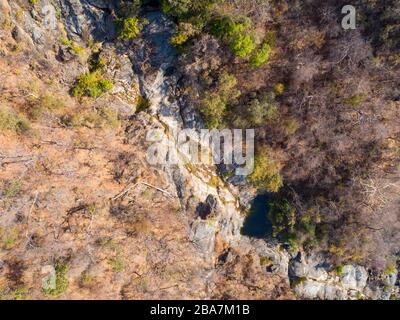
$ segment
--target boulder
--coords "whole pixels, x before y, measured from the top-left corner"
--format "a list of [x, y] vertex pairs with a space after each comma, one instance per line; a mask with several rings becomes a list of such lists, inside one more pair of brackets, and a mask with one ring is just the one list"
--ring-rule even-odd
[[312, 300], [316, 299], [329, 300], [342, 300], [347, 299], [347, 294], [345, 290], [336, 284], [329, 284], [312, 280], [306, 280], [301, 282], [293, 288], [296, 294], [296, 295], [303, 299], [308, 299]]
[[290, 261], [289, 272], [289, 276], [294, 279], [299, 278], [306, 278], [318, 281], [326, 281], [328, 278], [328, 274], [327, 270], [331, 267], [326, 262], [326, 260], [323, 254], [313, 254], [308, 256], [303, 253], [299, 253], [295, 258]]
[[343, 269], [342, 273], [340, 277], [340, 280], [344, 288], [349, 289], [351, 289], [361, 291], [364, 289], [367, 283], [368, 278], [368, 274], [365, 268], [361, 266], [355, 265], [347, 265], [343, 267]]

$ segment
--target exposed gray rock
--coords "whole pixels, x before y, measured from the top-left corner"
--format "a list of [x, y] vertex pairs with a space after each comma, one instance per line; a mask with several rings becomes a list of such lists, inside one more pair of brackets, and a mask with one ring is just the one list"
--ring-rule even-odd
[[253, 251], [261, 258], [266, 258], [271, 261], [271, 265], [267, 266], [264, 271], [268, 273], [279, 275], [289, 283], [288, 273], [288, 269], [290, 256], [285, 250], [281, 249], [278, 243], [274, 243], [274, 241], [269, 241], [261, 239], [251, 239], [247, 237], [243, 237], [240, 243], [240, 249], [244, 251], [249, 250]]
[[306, 278], [318, 281], [326, 281], [328, 278], [328, 274], [327, 270], [330, 266], [326, 264], [326, 258], [321, 254], [314, 254], [307, 256], [303, 253], [299, 253], [295, 259], [291, 260], [289, 269], [289, 273], [290, 277], [295, 278]]
[[[214, 257], [214, 248], [215, 236], [217, 232], [224, 241], [230, 244], [237, 244], [241, 238], [240, 231], [244, 220], [239, 211], [237, 200], [230, 190], [210, 182], [211, 177], [218, 179], [215, 172], [216, 168], [212, 166], [196, 167], [193, 171], [189, 170], [186, 157], [178, 149], [175, 134], [178, 130], [183, 129], [185, 124], [182, 118], [181, 107], [176, 98], [176, 92], [179, 87], [179, 76], [174, 68], [178, 60], [178, 56], [176, 51], [168, 41], [176, 28], [175, 24], [165, 15], [159, 12], [151, 12], [144, 16], [149, 22], [144, 28], [141, 39], [136, 40], [127, 50], [132, 63], [139, 76], [139, 92], [150, 101], [150, 114], [155, 115], [162, 126], [169, 128], [163, 133], [163, 139], [159, 146], [160, 153], [167, 153], [176, 157], [177, 163], [173, 165], [163, 165], [164, 169], [168, 172], [172, 182], [176, 184], [176, 190], [184, 208], [190, 208], [197, 199], [198, 214], [191, 223], [191, 238], [207, 259], [211, 261]], [[167, 149], [172, 145], [174, 150]]]
[[304, 299], [308, 299], [337, 300], [342, 300], [347, 299], [347, 292], [337, 284], [329, 284], [322, 282], [311, 280], [305, 280], [295, 286], [295, 292], [298, 297]]
[[356, 299], [373, 294], [373, 295], [382, 297], [382, 293], [375, 290], [364, 291], [367, 285], [368, 277], [368, 272], [364, 267], [356, 265], [347, 265], [343, 267], [340, 277], [336, 274], [331, 265], [326, 263], [327, 257], [321, 253], [315, 253], [308, 255], [300, 252], [295, 258], [290, 261], [289, 273], [295, 292], [300, 298], [311, 299], [326, 299], [330, 300], [337, 299]]
[[32, 37], [33, 41], [37, 44], [44, 44], [44, 37], [41, 29], [35, 26], [33, 26], [32, 29]]
[[46, 275], [42, 278], [42, 289], [45, 290], [51, 290], [56, 288], [56, 271], [54, 266], [52, 265], [45, 265], [47, 266], [43, 266], [41, 270], [42, 275]]
[[203, 221], [200, 219], [196, 219], [191, 226], [191, 232], [190, 237], [196, 247], [206, 260], [212, 260], [214, 256], [215, 235], [217, 228], [217, 223], [208, 221]]
[[112, 1], [65, 0], [61, 0], [61, 11], [64, 18], [67, 31], [70, 37], [77, 41], [79, 41], [91, 34], [96, 41], [107, 41], [115, 38], [115, 26], [111, 14], [111, 10], [114, 6]]
[[347, 265], [343, 267], [342, 273], [340, 277], [341, 282], [344, 288], [348, 289], [352, 289], [356, 290], [361, 291], [365, 288], [366, 284], [367, 284], [368, 274], [364, 267], [355, 265]]

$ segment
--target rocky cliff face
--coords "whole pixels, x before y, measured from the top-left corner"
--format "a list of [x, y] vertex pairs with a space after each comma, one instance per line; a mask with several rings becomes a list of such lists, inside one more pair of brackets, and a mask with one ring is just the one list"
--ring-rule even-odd
[[[159, 128], [164, 148], [178, 145], [171, 131], [189, 127], [201, 128], [202, 122], [196, 111], [180, 93], [182, 76], [179, 66], [179, 55], [168, 41], [176, 26], [171, 19], [158, 11], [150, 10], [141, 15], [148, 21], [138, 39], [126, 44], [115, 38], [114, 2], [99, 0], [42, 0], [33, 5], [24, 0], [14, 1], [0, 0], [1, 43], [0, 48], [2, 105], [15, 111], [24, 110], [29, 96], [40, 99], [44, 92], [54, 90], [66, 103], [69, 114], [111, 108], [120, 122], [118, 131], [107, 131], [87, 123], [82, 129], [66, 126], [56, 117], [46, 114], [33, 124], [37, 135], [21, 139], [11, 134], [0, 135], [3, 186], [0, 222], [3, 242], [0, 257], [1, 287], [3, 296], [12, 298], [21, 287], [28, 296], [38, 299], [46, 297], [81, 298], [241, 298], [270, 299], [283, 298], [332, 299], [389, 298], [397, 292], [397, 270], [391, 270], [385, 275], [373, 275], [360, 266], [344, 266], [339, 271], [332, 268], [322, 254], [289, 253], [271, 239], [253, 239], [240, 235], [244, 217], [240, 209], [239, 196], [244, 191], [223, 181], [214, 166], [192, 166], [178, 150], [178, 164], [151, 166], [146, 162], [147, 131]], [[70, 98], [68, 92], [78, 76], [89, 69], [93, 55], [104, 61], [104, 76], [115, 83], [110, 93], [94, 100]], [[53, 296], [48, 283], [60, 281], [61, 276], [70, 286]], [[144, 113], [137, 110], [137, 99], [146, 99], [149, 107]], [[16, 179], [21, 187], [10, 197], [8, 188]], [[61, 274], [60, 265], [68, 266], [68, 272]], [[10, 237], [9, 230], [18, 231]], [[29, 87], [34, 82], [38, 88]]]

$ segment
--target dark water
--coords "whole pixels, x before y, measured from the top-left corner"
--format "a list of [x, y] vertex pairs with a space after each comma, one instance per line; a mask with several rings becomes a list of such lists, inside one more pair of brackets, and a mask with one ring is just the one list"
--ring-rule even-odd
[[272, 233], [272, 226], [267, 217], [269, 208], [268, 204], [269, 202], [269, 197], [266, 195], [259, 195], [253, 200], [249, 215], [245, 218], [244, 224], [241, 231], [242, 235], [243, 235], [255, 238], [264, 238]]

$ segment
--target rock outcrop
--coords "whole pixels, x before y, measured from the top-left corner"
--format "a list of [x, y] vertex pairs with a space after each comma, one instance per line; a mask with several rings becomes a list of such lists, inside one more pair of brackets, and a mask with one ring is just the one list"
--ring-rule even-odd
[[[254, 196], [253, 192], [239, 187], [244, 179], [228, 183], [219, 177], [217, 167], [210, 165], [192, 165], [180, 148], [174, 133], [185, 128], [203, 128], [202, 119], [182, 92], [182, 73], [179, 67], [179, 54], [169, 41], [176, 28], [172, 19], [158, 11], [144, 12], [142, 17], [147, 20], [139, 38], [127, 44], [117, 40], [114, 19], [115, 2], [102, 0], [41, 0], [34, 6], [27, 8], [27, 2], [0, 0], [0, 24], [10, 27], [0, 34], [1, 39], [12, 38], [12, 43], [26, 49], [23, 54], [38, 63], [33, 68], [39, 77], [50, 74], [67, 93], [79, 75], [89, 70], [88, 54], [79, 55], [71, 49], [71, 40], [86, 50], [89, 41], [101, 42], [98, 58], [105, 62], [104, 76], [115, 83], [109, 95], [98, 98], [90, 108], [110, 107], [125, 124], [122, 136], [116, 137], [106, 133], [98, 137], [93, 133], [86, 133], [86, 138], [94, 144], [88, 146], [68, 131], [68, 137], [57, 141], [68, 130], [65, 126], [53, 131], [46, 129], [46, 149], [34, 159], [42, 159], [49, 154], [59, 166], [50, 170], [45, 163], [42, 169], [46, 173], [54, 171], [57, 178], [68, 172], [65, 183], [69, 185], [77, 170], [72, 163], [64, 164], [62, 151], [48, 151], [48, 145], [65, 148], [65, 157], [70, 160], [77, 154], [82, 167], [87, 167], [92, 179], [89, 184], [93, 197], [107, 209], [97, 218], [98, 229], [91, 231], [94, 223], [89, 204], [80, 204], [67, 210], [63, 205], [74, 201], [77, 196], [57, 179], [51, 180], [59, 189], [52, 205], [45, 197], [52, 192], [41, 186], [34, 197], [30, 196], [21, 200], [30, 204], [30, 216], [36, 208], [42, 215], [29, 225], [51, 218], [49, 210], [61, 216], [56, 223], [48, 223], [54, 230], [54, 235], [45, 233], [43, 242], [49, 245], [51, 253], [57, 252], [72, 261], [71, 276], [75, 276], [76, 288], [95, 288], [101, 295], [88, 295], [95, 298], [153, 298], [158, 288], [157, 298], [251, 298], [260, 299], [293, 298], [289, 285], [297, 297], [303, 299], [388, 299], [398, 292], [397, 270], [383, 275], [374, 275], [360, 265], [346, 265], [338, 270], [333, 267], [323, 253], [289, 253], [273, 239], [252, 239], [241, 234], [244, 218], [241, 207], [247, 207]], [[39, 274], [42, 280], [38, 286], [45, 289], [57, 276], [53, 261], [49, 264], [49, 253], [38, 245], [36, 257], [31, 250], [26, 256], [32, 261], [30, 280]], [[158, 130], [160, 152], [167, 154], [173, 152], [178, 160], [172, 165], [166, 163], [150, 167], [145, 160], [145, 152], [150, 143], [145, 138], [150, 130]], [[83, 285], [82, 275], [111, 272], [102, 263], [108, 259], [116, 275], [107, 275], [115, 287], [98, 284]], [[121, 275], [119, 255], [130, 256], [129, 273]], [[110, 228], [117, 240], [128, 233], [129, 243], [124, 250], [110, 238]], [[17, 219], [9, 207], [1, 222], [6, 225]], [[148, 105], [146, 112], [136, 112], [138, 98], [145, 100]], [[10, 47], [0, 45], [0, 57], [10, 54]], [[14, 145], [4, 143], [4, 151], [15, 151]], [[37, 248], [29, 242], [25, 248], [21, 243], [20, 251]], [[208, 43], [217, 52], [219, 43], [211, 39]], [[3, 260], [12, 261], [16, 258], [9, 251]], [[148, 221], [152, 223], [153, 233], [146, 234]], [[149, 188], [155, 192], [143, 201]], [[80, 293], [71, 293], [67, 298], [80, 297]], [[40, 288], [33, 292], [35, 298], [40, 297]], [[90, 178], [78, 180], [83, 186]], [[79, 250], [75, 253], [70, 244], [78, 246]], [[110, 261], [106, 254], [116, 255]], [[127, 184], [121, 192], [120, 183]], [[69, 41], [59, 41], [64, 35]], [[113, 169], [113, 181], [108, 177]], [[18, 144], [19, 149], [30, 152]], [[146, 249], [141, 253], [143, 243]], [[36, 228], [43, 231], [41, 225]]]

